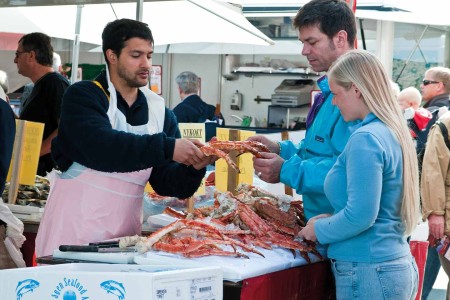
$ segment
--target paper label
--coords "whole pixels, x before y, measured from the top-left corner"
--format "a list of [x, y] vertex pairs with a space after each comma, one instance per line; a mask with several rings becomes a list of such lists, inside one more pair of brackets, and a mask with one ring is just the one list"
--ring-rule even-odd
[[[18, 175], [18, 183], [24, 185], [35, 185], [35, 181], [41, 147], [44, 128], [44, 124], [42, 123], [33, 122], [20, 120], [16, 120], [16, 127], [18, 128], [20, 122], [23, 127], [23, 133], [20, 137], [20, 130], [16, 131], [15, 143], [22, 143], [20, 154], [13, 152], [10, 167], [8, 174], [7, 181], [11, 181], [11, 177], [13, 164], [16, 160], [20, 160]], [[17, 149], [16, 144], [13, 148]]]
[[[154, 299], [165, 300], [181, 300], [185, 299], [208, 300], [217, 300], [219, 296], [217, 290], [216, 292], [216, 287], [222, 285], [222, 282], [218, 282], [218, 279], [214, 276], [208, 276], [210, 277], [196, 278], [187, 280], [183, 280], [167, 282], [160, 282], [162, 283], [155, 282]], [[185, 294], [187, 290], [189, 290], [189, 294]]]
[[[178, 124], [181, 135], [182, 138], [199, 140], [200, 142], [205, 143], [205, 136], [206, 138], [205, 129], [205, 123], [180, 123]], [[206, 194], [205, 183], [205, 178], [203, 178], [201, 183], [194, 195], [198, 196], [199, 195], [204, 195]]]

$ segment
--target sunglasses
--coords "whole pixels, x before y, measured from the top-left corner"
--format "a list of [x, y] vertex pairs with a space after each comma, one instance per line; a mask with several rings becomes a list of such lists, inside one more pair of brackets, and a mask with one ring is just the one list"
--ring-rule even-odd
[[441, 82], [429, 80], [423, 80], [422, 83], [425, 87], [426, 86], [430, 84], [436, 84]]

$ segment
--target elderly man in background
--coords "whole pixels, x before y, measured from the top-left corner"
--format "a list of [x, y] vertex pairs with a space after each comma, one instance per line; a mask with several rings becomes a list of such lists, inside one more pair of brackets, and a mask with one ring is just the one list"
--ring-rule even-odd
[[422, 100], [425, 102], [422, 108], [426, 108], [433, 115], [426, 128], [418, 133], [417, 138], [417, 153], [419, 153], [425, 149], [425, 144], [427, 140], [427, 136], [431, 127], [439, 117], [439, 110], [443, 107], [450, 107], [450, 69], [443, 67], [434, 67], [426, 70], [424, 78], [420, 87], [422, 95]]
[[199, 77], [194, 73], [189, 71], [185, 71], [176, 76], [176, 81], [181, 101], [173, 110], [173, 111], [176, 116], [179, 123], [202, 123], [207, 122], [205, 125], [206, 137], [206, 141], [209, 141], [215, 135], [216, 127], [224, 124], [223, 116], [221, 114], [217, 115], [215, 113], [216, 109], [214, 105], [209, 104], [202, 100], [199, 95], [200, 81]]

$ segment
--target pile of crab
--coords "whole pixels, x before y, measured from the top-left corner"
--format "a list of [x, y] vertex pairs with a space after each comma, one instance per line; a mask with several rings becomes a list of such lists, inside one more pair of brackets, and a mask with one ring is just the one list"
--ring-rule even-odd
[[312, 241], [296, 239], [297, 233], [305, 223], [302, 200], [292, 200], [291, 196], [282, 195], [278, 196], [253, 186], [245, 184], [238, 185], [236, 196], [229, 192], [224, 193], [216, 192], [214, 205], [195, 209], [193, 213], [189, 214], [167, 207], [164, 212], [179, 219], [146, 237], [132, 237], [122, 238], [120, 242], [122, 248], [134, 244], [140, 253], [154, 250], [180, 254], [190, 258], [212, 255], [248, 258], [244, 252], [252, 252], [265, 257], [256, 247], [267, 249], [278, 247], [289, 249], [295, 257], [297, 252], [309, 263], [311, 262], [308, 253], [316, 255], [319, 259], [323, 259]]

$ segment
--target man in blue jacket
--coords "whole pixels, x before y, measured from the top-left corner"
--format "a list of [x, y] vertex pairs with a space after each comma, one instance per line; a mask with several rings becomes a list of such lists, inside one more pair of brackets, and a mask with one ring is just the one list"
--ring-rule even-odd
[[[271, 183], [281, 182], [293, 188], [303, 196], [305, 215], [307, 219], [322, 213], [330, 213], [334, 212], [324, 193], [323, 186], [325, 177], [335, 162], [337, 157], [343, 150], [350, 136], [352, 123], [345, 122], [338, 108], [332, 104], [333, 95], [330, 91], [326, 75], [318, 79], [317, 83], [321, 91], [315, 98], [306, 120], [306, 136], [297, 146], [290, 141], [276, 143], [263, 136], [255, 136], [249, 139], [263, 142], [273, 153], [264, 153], [262, 158], [253, 158], [255, 171], [262, 180]], [[312, 0], [301, 8], [294, 19], [294, 26], [298, 31], [299, 39], [303, 44], [302, 55], [305, 55], [314, 72], [326, 72], [334, 61], [340, 56], [353, 49], [356, 36], [356, 27], [354, 14], [351, 9], [344, 1], [336, 0]]]

